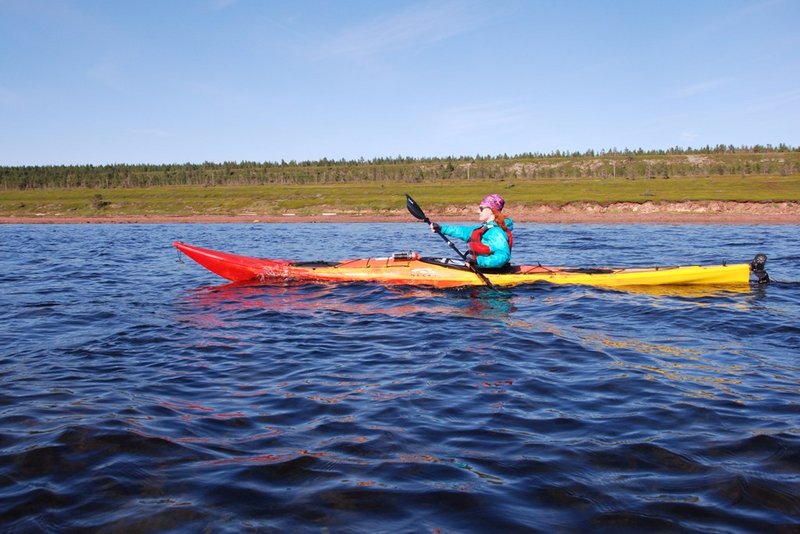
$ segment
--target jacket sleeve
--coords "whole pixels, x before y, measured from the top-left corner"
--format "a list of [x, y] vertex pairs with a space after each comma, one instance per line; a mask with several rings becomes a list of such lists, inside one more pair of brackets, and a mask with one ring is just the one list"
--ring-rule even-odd
[[510, 261], [511, 253], [506, 233], [500, 228], [495, 226], [487, 230], [483, 235], [482, 242], [491, 248], [491, 254], [478, 256], [477, 263], [479, 267], [495, 268], [503, 266]]
[[441, 225], [441, 233], [444, 235], [456, 238], [462, 240], [466, 242], [468, 241], [472, 233], [478, 226], [467, 226], [445, 225]]

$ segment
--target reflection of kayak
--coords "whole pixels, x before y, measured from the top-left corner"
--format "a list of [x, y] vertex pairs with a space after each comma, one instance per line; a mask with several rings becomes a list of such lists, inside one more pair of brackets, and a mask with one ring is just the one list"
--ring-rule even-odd
[[[338, 262], [299, 262], [242, 256], [175, 242], [175, 247], [204, 267], [222, 277], [232, 281], [259, 280], [336, 281], [360, 281], [442, 287], [479, 286], [485, 283], [460, 262], [444, 259], [419, 257], [416, 253], [403, 253], [384, 258], [355, 259]], [[768, 279], [763, 267], [767, 257], [759, 254], [753, 262], [727, 265], [635, 268], [588, 268], [548, 267], [540, 265], [513, 266], [504, 272], [484, 272], [494, 285], [507, 286], [543, 281], [559, 284], [580, 284], [610, 287], [676, 285], [740, 285], [749, 283], [751, 271], [763, 282]]]

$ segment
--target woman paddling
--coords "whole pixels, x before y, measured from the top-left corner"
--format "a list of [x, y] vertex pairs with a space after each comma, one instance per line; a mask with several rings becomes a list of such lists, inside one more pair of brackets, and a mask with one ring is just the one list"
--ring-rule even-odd
[[500, 195], [490, 194], [483, 199], [479, 206], [481, 224], [477, 226], [463, 226], [430, 224], [432, 231], [460, 239], [467, 242], [469, 246], [470, 260], [482, 268], [502, 268], [508, 265], [511, 258], [513, 221], [501, 214], [505, 201]]

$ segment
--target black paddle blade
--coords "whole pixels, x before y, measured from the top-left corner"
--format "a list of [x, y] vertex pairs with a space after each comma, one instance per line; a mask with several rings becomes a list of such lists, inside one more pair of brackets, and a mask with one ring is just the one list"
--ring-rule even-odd
[[416, 218], [422, 221], [428, 222], [428, 220], [423, 210], [414, 200], [410, 195], [406, 194], [406, 203], [408, 211]]

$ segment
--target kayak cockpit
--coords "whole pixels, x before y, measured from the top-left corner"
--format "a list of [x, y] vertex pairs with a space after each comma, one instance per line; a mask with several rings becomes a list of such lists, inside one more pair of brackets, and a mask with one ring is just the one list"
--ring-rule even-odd
[[[612, 274], [619, 269], [605, 268], [557, 268], [549, 267], [538, 264], [536, 265], [509, 265], [499, 268], [478, 268], [482, 273], [489, 274], [512, 274], [517, 275], [547, 273], [551, 272], [585, 274]], [[467, 271], [471, 270], [463, 261], [445, 258], [420, 257], [420, 261], [426, 263], [439, 266]]]

